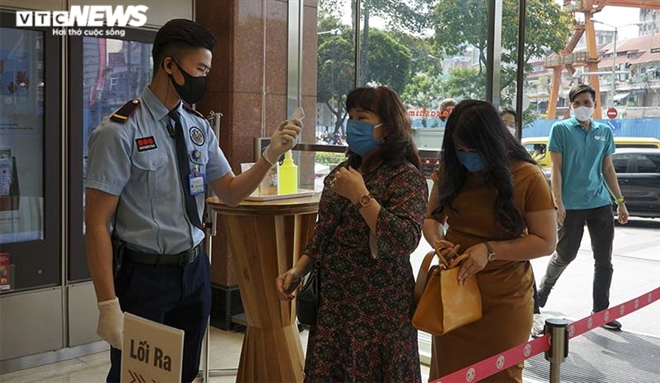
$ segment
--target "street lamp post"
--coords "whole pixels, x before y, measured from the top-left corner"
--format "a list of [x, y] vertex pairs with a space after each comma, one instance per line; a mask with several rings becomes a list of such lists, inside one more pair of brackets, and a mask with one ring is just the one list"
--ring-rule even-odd
[[617, 52], [616, 48], [618, 33], [618, 27], [614, 26], [598, 20], [592, 18], [591, 21], [597, 23], [610, 27], [614, 29], [613, 43], [612, 68], [612, 79], [611, 98], [610, 107], [614, 107], [615, 96], [616, 78], [616, 64]]
[[615, 98], [616, 76], [616, 67], [617, 49], [617, 45], [618, 29], [623, 27], [630, 26], [638, 26], [642, 23], [632, 23], [624, 25], [618, 27], [601, 21], [593, 18], [591, 18], [590, 21], [596, 23], [604, 25], [614, 29], [613, 44], [612, 72], [612, 79], [611, 100], [610, 107], [614, 107]]

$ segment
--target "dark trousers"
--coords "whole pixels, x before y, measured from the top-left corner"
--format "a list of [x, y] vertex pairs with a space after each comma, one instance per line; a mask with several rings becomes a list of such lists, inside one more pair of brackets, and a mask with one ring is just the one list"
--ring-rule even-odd
[[534, 304], [533, 313], [536, 314], [540, 314], [540, 308], [539, 303], [538, 292], [537, 288], [536, 281], [534, 281], [533, 286], [533, 298]]
[[[191, 382], [198, 376], [202, 343], [206, 329], [211, 307], [210, 272], [210, 265], [206, 254], [202, 253], [195, 261], [183, 266], [169, 265], [148, 265], [135, 263], [125, 259], [121, 272], [115, 281], [115, 291], [123, 311], [180, 329], [185, 331], [184, 340], [182, 375], [182, 382]], [[121, 350], [111, 348], [111, 368], [107, 378], [108, 383], [120, 382], [121, 368]]]
[[598, 208], [581, 210], [567, 210], [565, 220], [559, 231], [559, 238], [555, 254], [551, 258], [544, 276], [539, 287], [539, 299], [543, 307], [551, 290], [564, 270], [576, 257], [583, 235], [585, 222], [588, 228], [591, 239], [591, 245], [595, 262], [593, 286], [593, 311], [597, 312], [609, 307], [609, 293], [613, 272], [611, 260], [614, 234], [614, 219], [611, 205]]

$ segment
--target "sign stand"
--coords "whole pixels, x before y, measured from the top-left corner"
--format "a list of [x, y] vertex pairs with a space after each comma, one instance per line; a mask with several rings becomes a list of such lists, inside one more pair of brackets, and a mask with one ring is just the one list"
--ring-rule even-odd
[[[211, 369], [210, 364], [210, 318], [209, 318], [205, 335], [203, 342], [201, 380], [205, 383], [209, 382], [211, 376], [233, 376], [237, 375], [238, 369]], [[206, 253], [209, 258], [209, 265], [212, 261], [212, 237], [216, 235], [217, 231], [217, 214], [210, 209], [207, 204], [205, 208], [205, 216], [204, 223], [206, 232], [206, 236], [204, 240], [204, 248]], [[207, 117], [213, 129], [214, 134], [219, 138], [220, 120], [223, 115], [222, 113], [211, 111]], [[206, 198], [213, 196], [213, 192], [208, 187]]]

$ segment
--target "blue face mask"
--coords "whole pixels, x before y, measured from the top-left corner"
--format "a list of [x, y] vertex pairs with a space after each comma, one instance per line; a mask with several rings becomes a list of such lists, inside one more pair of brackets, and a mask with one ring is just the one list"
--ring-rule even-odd
[[356, 120], [349, 120], [347, 123], [347, 142], [350, 149], [361, 157], [364, 157], [370, 153], [379, 143], [379, 141], [373, 138], [373, 133], [376, 126], [372, 124]]
[[469, 152], [463, 151], [456, 149], [456, 154], [460, 163], [467, 168], [468, 171], [473, 172], [477, 172], [482, 170], [486, 168], [486, 164], [484, 159], [480, 152], [474, 151]]

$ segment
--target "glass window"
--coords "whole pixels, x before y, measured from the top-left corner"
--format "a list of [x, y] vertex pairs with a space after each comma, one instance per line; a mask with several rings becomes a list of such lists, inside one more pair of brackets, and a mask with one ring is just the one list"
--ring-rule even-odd
[[[118, 108], [131, 99], [140, 96], [143, 89], [151, 81], [153, 66], [151, 55], [152, 44], [141, 42], [89, 37], [84, 37], [83, 42], [83, 184], [83, 207], [84, 205], [84, 196], [86, 168], [88, 149], [87, 143], [90, 135], [100, 122]], [[83, 220], [83, 234], [85, 229]]]
[[[401, 97], [412, 121], [414, 138], [418, 148], [441, 148], [446, 115], [451, 108], [441, 110], [441, 101], [447, 98], [463, 99], [472, 98], [484, 99], [486, 95], [487, 23], [488, 1], [476, 1], [476, 8], [468, 11], [460, 1], [443, 2], [429, 7], [429, 2], [418, 0], [399, 2], [394, 7], [390, 1], [361, 1], [359, 11], [354, 0], [320, 0], [318, 9], [317, 104], [316, 143], [345, 145], [345, 124], [348, 117], [344, 107], [346, 93], [352, 89], [356, 81], [361, 85], [386, 85], [395, 90]], [[355, 49], [354, 34], [357, 25], [359, 32], [359, 49]], [[359, 68], [356, 73], [355, 60], [357, 54]], [[480, 28], [465, 27], [480, 24]]]
[[622, 155], [615, 154], [613, 157], [613, 163], [615, 170], [616, 173], [628, 173], [628, 165], [631, 158], [633, 158], [633, 155], [627, 154], [620, 154]]
[[[648, 50], [639, 47], [653, 46], [658, 37], [657, 19], [658, 9], [640, 8], [637, 1], [625, 6], [624, 2], [616, 2], [618, 6], [606, 5], [593, 10], [590, 2], [566, 1], [547, 1], [543, 7], [561, 9], [557, 18], [551, 13], [539, 11], [540, 0], [528, 0], [526, 46], [535, 45], [534, 41], [548, 40], [546, 52], [528, 49], [530, 70], [526, 70], [525, 85], [526, 112], [524, 121], [529, 125], [523, 131], [523, 137], [547, 136], [553, 123], [570, 116], [568, 97], [571, 87], [579, 83], [587, 83], [595, 89], [597, 103], [593, 118], [608, 125], [618, 137], [656, 136], [660, 125], [660, 114], [658, 93], [653, 90], [658, 82], [654, 75], [657, 67], [657, 58]], [[536, 22], [545, 17], [555, 20], [550, 28]], [[641, 147], [638, 145], [626, 145], [626, 147]], [[509, 1], [504, 1], [505, 11]], [[585, 20], [585, 14], [592, 16]], [[593, 28], [594, 34], [588, 33]]]
[[660, 173], [660, 156], [648, 155], [637, 155], [635, 159], [636, 159], [637, 171], [639, 173]]
[[44, 32], [7, 28], [0, 28], [2, 37], [0, 39], [0, 244], [37, 240], [44, 239], [44, 218], [43, 214], [44, 190], [43, 150], [44, 146]]
[[348, 0], [339, 0], [335, 1], [321, 0], [318, 9], [317, 40], [317, 104], [316, 127], [316, 144], [346, 145], [346, 136], [345, 127], [348, 116], [345, 109], [346, 95], [354, 87], [355, 65], [355, 57], [354, 34], [351, 16], [352, 2]]

